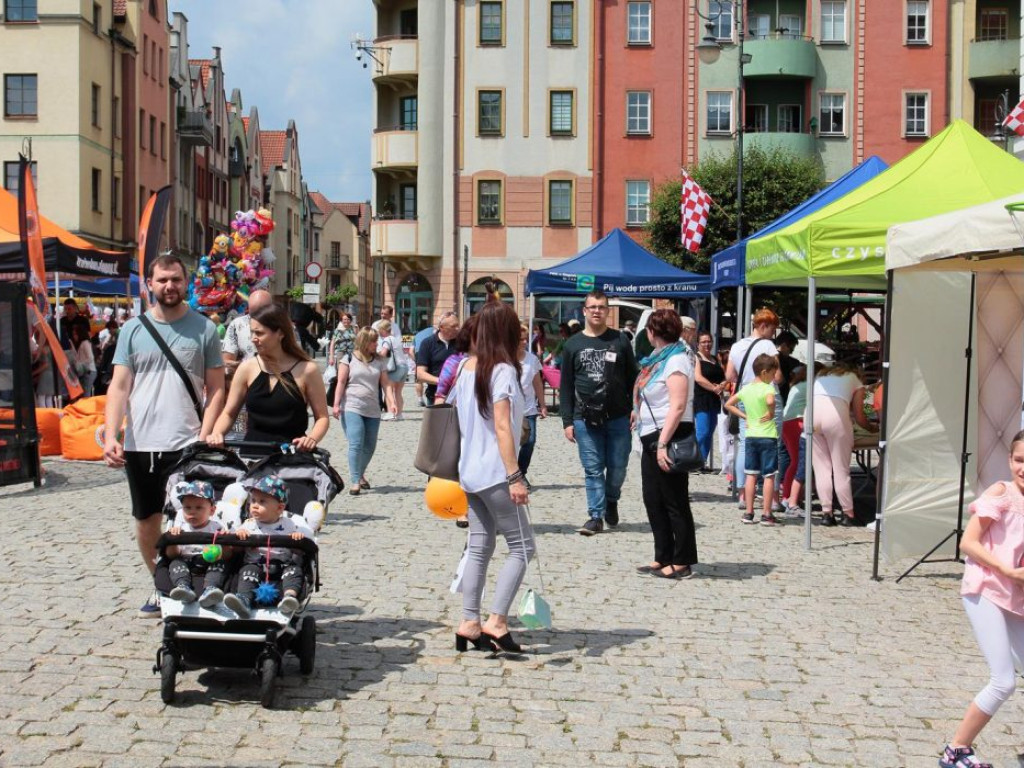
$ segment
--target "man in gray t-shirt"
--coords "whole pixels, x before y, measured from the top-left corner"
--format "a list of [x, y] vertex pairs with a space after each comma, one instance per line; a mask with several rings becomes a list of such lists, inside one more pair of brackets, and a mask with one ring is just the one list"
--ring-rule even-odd
[[[146, 327], [136, 317], [125, 324], [118, 337], [106, 402], [104, 458], [110, 467], [124, 467], [127, 475], [139, 549], [149, 573], [155, 570], [156, 543], [160, 536], [166, 473], [179, 459], [185, 446], [208, 435], [224, 404], [224, 366], [216, 326], [184, 303], [186, 277], [183, 263], [175, 256], [160, 256], [148, 266], [147, 286], [158, 301], [146, 316], [181, 365], [201, 403], [205, 389], [205, 410], [201, 420], [186, 384]], [[140, 610], [140, 616], [160, 618], [159, 594], [154, 592]], [[118, 434], [122, 423], [126, 425], [123, 438]]]

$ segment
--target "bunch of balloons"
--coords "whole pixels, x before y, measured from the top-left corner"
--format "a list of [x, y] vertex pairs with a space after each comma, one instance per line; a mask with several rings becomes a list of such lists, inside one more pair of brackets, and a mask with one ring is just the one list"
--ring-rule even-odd
[[261, 208], [257, 211], [237, 211], [231, 224], [232, 235], [218, 235], [209, 254], [200, 258], [199, 266], [190, 283], [189, 290], [189, 303], [192, 308], [206, 314], [240, 311], [244, 309], [251, 291], [267, 287], [274, 273], [272, 266], [276, 258], [266, 241], [275, 226], [269, 210]]

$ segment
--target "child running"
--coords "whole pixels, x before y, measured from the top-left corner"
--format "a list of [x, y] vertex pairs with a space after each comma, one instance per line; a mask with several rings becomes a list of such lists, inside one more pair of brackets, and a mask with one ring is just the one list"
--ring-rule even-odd
[[1012, 694], [1015, 688], [1014, 654], [1024, 660], [1024, 568], [1021, 563], [1024, 552], [1024, 431], [1016, 434], [1012, 440], [1009, 459], [1012, 482], [997, 482], [969, 507], [971, 516], [962, 538], [961, 551], [966, 556], [961, 591], [962, 601], [979, 645], [991, 672], [989, 683], [973, 700], [939, 761], [940, 768], [992, 768], [991, 764], [979, 762], [972, 748], [973, 742], [999, 708]]
[[[759, 522], [766, 526], [773, 526], [778, 523], [772, 512], [772, 503], [774, 499], [774, 481], [778, 468], [778, 430], [775, 418], [776, 391], [772, 382], [779, 365], [777, 358], [767, 354], [761, 354], [754, 360], [752, 369], [756, 377], [728, 400], [725, 405], [727, 411], [747, 421], [745, 460], [745, 481], [744, 498], [746, 502], [746, 513], [741, 517], [744, 524], [754, 524], [754, 498], [758, 476], [763, 477], [764, 510]], [[742, 402], [745, 412], [736, 406]]]
[[[303, 584], [303, 554], [295, 549], [272, 547], [268, 556], [266, 547], [247, 547], [239, 574], [238, 591], [224, 597], [224, 604], [241, 618], [249, 618], [254, 607], [256, 589], [268, 581], [284, 593], [276, 607], [283, 613], [291, 616], [299, 607], [298, 597]], [[267, 536], [276, 535], [290, 536], [294, 540], [304, 539], [303, 527], [284, 514], [289, 492], [285, 483], [274, 474], [261, 477], [250, 490], [249, 507], [250, 518], [234, 532], [241, 540], [253, 535]]]
[[[169, 594], [171, 598], [187, 603], [196, 602], [196, 596], [193, 586], [193, 575], [204, 575], [204, 589], [198, 601], [203, 608], [211, 608], [220, 603], [223, 598], [222, 589], [225, 577], [225, 565], [230, 553], [225, 549], [214, 562], [207, 561], [203, 556], [204, 545], [172, 545], [167, 548], [167, 556], [172, 558], [169, 567], [169, 576], [174, 587]], [[214, 489], [210, 483], [203, 481], [177, 483], [175, 493], [182, 505], [181, 512], [168, 532], [173, 535], [191, 532], [216, 533], [224, 530], [220, 522], [212, 518], [214, 510]]]

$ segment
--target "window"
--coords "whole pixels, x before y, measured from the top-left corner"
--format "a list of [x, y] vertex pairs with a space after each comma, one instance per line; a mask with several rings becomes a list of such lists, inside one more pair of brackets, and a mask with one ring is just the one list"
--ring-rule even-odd
[[416, 8], [411, 8], [400, 11], [399, 18], [399, 23], [400, 35], [403, 37], [417, 37], [418, 33], [418, 13]]
[[549, 195], [549, 224], [572, 224], [572, 201], [573, 181], [549, 181], [548, 187]]
[[1009, 35], [1009, 13], [1007, 8], [981, 8], [979, 13], [977, 41], [990, 41], [1007, 40]]
[[101, 184], [102, 177], [100, 169], [94, 168], [91, 171], [91, 207], [94, 212], [101, 212], [100, 206]]
[[156, 140], [156, 116], [149, 116], [149, 147], [151, 154], [156, 155], [157, 151]]
[[748, 35], [755, 39], [766, 39], [770, 37], [771, 17], [767, 14], [748, 14], [747, 21], [747, 25]]
[[120, 202], [121, 193], [120, 189], [121, 181], [119, 177], [114, 177], [112, 188], [112, 204], [111, 208], [114, 219], [121, 219]]
[[94, 3], [93, 10], [93, 15], [92, 26], [94, 34], [99, 35], [101, 31], [102, 23], [102, 6], [98, 3]]
[[417, 188], [415, 184], [402, 184], [400, 187], [400, 218], [407, 220], [415, 220], [417, 217]]
[[708, 7], [712, 25], [711, 34], [718, 40], [726, 40], [731, 41], [733, 37], [734, 18], [733, 13], [733, 0], [709, 0]]
[[846, 5], [845, 0], [823, 0], [821, 4], [822, 24], [821, 43], [846, 43]]
[[330, 267], [334, 269], [340, 268], [340, 260], [341, 254], [340, 247], [341, 245], [339, 241], [331, 241], [330, 246]]
[[411, 96], [400, 99], [400, 129], [404, 131], [414, 131], [418, 129], [418, 96]]
[[651, 134], [651, 93], [647, 91], [627, 91], [627, 134]]
[[768, 105], [764, 104], [747, 104], [745, 108], [745, 131], [755, 133], [768, 131]]
[[646, 224], [649, 219], [650, 191], [650, 181], [626, 181], [626, 193], [627, 211], [626, 222], [627, 226], [640, 226]]
[[115, 96], [112, 101], [113, 123], [113, 133], [115, 138], [120, 138], [121, 134], [120, 121], [121, 123], [120, 104], [120, 98]]
[[156, 0], [149, 0], [149, 13], [153, 18], [159, 19], [158, 9]]
[[906, 41], [908, 45], [915, 44], [919, 45], [928, 43], [928, 27], [929, 3], [925, 0], [908, 0], [906, 7], [907, 13]]
[[149, 55], [149, 48], [148, 35], [144, 35], [142, 48], [143, 58], [143, 72], [148, 75], [150, 70]]
[[37, 0], [5, 0], [4, 5], [4, 19], [8, 22], [33, 22], [38, 21], [38, 15]]
[[780, 36], [785, 39], [801, 39], [803, 30], [803, 20], [800, 15], [782, 14], [779, 17], [779, 27], [778, 31]]
[[163, 87], [164, 73], [164, 52], [161, 46], [158, 50], [157, 66], [158, 76], [158, 80], [161, 87]]
[[572, 135], [574, 131], [574, 91], [550, 91], [550, 98], [549, 131], [551, 135]]
[[33, 74], [10, 74], [4, 76], [4, 93], [5, 117], [37, 117], [38, 88], [37, 75]]
[[574, 45], [574, 2], [560, 1], [556, 0], [550, 3], [550, 45]]
[[146, 149], [145, 138], [145, 134], [146, 114], [144, 110], [140, 109], [139, 112], [139, 121], [138, 125], [139, 135], [139, 145], [141, 149]]
[[845, 134], [845, 94], [829, 93], [822, 93], [820, 96], [819, 133], [824, 136], [840, 136]]
[[722, 92], [707, 92], [707, 134], [732, 134], [732, 105], [733, 95], [731, 91]]
[[480, 2], [479, 7], [480, 20], [479, 31], [479, 45], [503, 45], [503, 2]]
[[100, 127], [100, 113], [101, 91], [100, 86], [94, 83], [91, 85], [91, 124], [95, 127]]
[[166, 136], [167, 126], [165, 121], [161, 121], [160, 126], [160, 155], [161, 159], [166, 159]]
[[777, 115], [778, 131], [786, 133], [802, 133], [802, 106], [797, 104], [783, 104], [778, 106]]
[[627, 7], [628, 23], [627, 40], [628, 45], [650, 45], [652, 41], [651, 14], [651, 2], [648, 0], [644, 2], [628, 2]]
[[904, 131], [906, 137], [924, 137], [928, 135], [928, 93], [906, 93], [904, 107]]
[[478, 135], [501, 135], [503, 131], [503, 115], [502, 92], [493, 90], [478, 91]]
[[[20, 184], [20, 179], [19, 175], [20, 165], [18, 161], [4, 163], [4, 188], [14, 196], [18, 195]], [[38, 190], [37, 161], [32, 161], [30, 165], [33, 181], [33, 186]]]
[[501, 204], [502, 182], [496, 180], [478, 181], [477, 210], [477, 224], [501, 224]]
[[145, 207], [148, 201], [148, 199], [145, 186], [140, 185], [139, 189], [137, 202], [138, 206], [138, 216], [140, 220]]

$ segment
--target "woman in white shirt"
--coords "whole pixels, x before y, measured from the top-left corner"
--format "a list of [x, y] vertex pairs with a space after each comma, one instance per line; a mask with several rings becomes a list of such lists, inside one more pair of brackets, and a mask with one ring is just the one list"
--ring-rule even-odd
[[519, 359], [521, 367], [520, 383], [525, 401], [524, 417], [528, 431], [519, 450], [518, 461], [519, 469], [522, 473], [528, 489], [532, 488], [527, 478], [536, 442], [538, 416], [543, 419], [547, 417], [547, 409], [544, 403], [544, 393], [540, 359], [526, 348], [530, 336], [528, 325], [521, 324]]
[[[400, 337], [392, 336], [392, 323], [388, 320], [380, 320], [377, 325], [377, 330], [379, 337], [377, 352], [385, 361], [387, 384], [385, 388], [385, 393], [390, 392], [396, 408], [393, 412], [386, 414], [382, 417], [384, 421], [401, 420], [404, 405], [403, 396], [403, 389], [409, 369], [408, 359], [401, 344]], [[394, 363], [389, 362], [393, 359]]]
[[[519, 380], [520, 365], [518, 359], [520, 324], [513, 308], [499, 301], [489, 302], [481, 309], [469, 355], [447, 399], [457, 407], [461, 435], [460, 484], [468, 495], [470, 531], [467, 560], [463, 575], [463, 619], [456, 632], [456, 650], [464, 651], [470, 642], [478, 649], [523, 652], [508, 630], [507, 615], [535, 550], [533, 531], [527, 515], [519, 508], [529, 503], [527, 488], [517, 460], [525, 404]], [[499, 573], [489, 617], [481, 624], [480, 606], [487, 570], [500, 531], [509, 549], [508, 559]]]
[[71, 331], [71, 339], [75, 353], [75, 368], [84, 392], [84, 396], [89, 397], [94, 396], [93, 387], [97, 373], [97, 369], [91, 340], [89, 334], [84, 325], [73, 325]]
[[814, 383], [814, 419], [812, 463], [815, 487], [823, 512], [822, 525], [833, 526], [838, 524], [833, 514], [833, 491], [838, 498], [842, 512], [838, 523], [844, 526], [856, 525], [850, 471], [854, 440], [851, 416], [865, 429], [873, 430], [863, 411], [864, 385], [856, 368], [842, 362], [824, 370]]
[[653, 562], [637, 568], [638, 572], [669, 579], [684, 579], [693, 576], [692, 566], [698, 562], [694, 523], [689, 501], [688, 472], [669, 473], [668, 443], [694, 433], [693, 412], [693, 365], [685, 344], [681, 342], [682, 324], [679, 315], [672, 309], [659, 309], [652, 314], [646, 327], [647, 336], [653, 347], [651, 354], [640, 361], [641, 370], [634, 387], [634, 413], [642, 447], [641, 472], [643, 499], [654, 537], [655, 550]]

